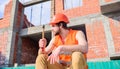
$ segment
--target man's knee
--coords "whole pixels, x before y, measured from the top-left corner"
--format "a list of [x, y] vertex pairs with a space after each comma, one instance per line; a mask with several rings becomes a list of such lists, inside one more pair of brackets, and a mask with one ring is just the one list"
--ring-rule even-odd
[[73, 52], [72, 55], [72, 60], [76, 60], [76, 61], [84, 59], [84, 55], [80, 52]]
[[72, 55], [72, 57], [77, 56], [82, 56], [84, 55], [80, 52], [73, 52]]
[[36, 59], [36, 62], [42, 61], [45, 60], [43, 61], [47, 60], [47, 56], [44, 54], [39, 54]]

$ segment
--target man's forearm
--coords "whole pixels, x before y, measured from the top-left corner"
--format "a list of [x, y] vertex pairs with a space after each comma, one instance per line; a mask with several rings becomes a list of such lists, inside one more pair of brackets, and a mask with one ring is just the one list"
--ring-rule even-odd
[[62, 46], [61, 51], [66, 52], [70, 52], [79, 51], [83, 53], [87, 53], [87, 46], [74, 45], [70, 46]]

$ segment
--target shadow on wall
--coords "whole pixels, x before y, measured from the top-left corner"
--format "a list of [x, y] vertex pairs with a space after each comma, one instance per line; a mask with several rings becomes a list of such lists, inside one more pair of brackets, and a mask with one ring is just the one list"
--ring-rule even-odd
[[112, 12], [103, 14], [105, 16], [109, 18], [117, 21], [120, 22], [120, 11], [114, 11], [116, 12]]

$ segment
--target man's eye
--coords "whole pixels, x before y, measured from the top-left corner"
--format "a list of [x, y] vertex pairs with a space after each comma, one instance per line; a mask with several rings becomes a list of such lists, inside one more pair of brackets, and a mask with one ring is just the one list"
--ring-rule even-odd
[[52, 27], [55, 27], [53, 24]]

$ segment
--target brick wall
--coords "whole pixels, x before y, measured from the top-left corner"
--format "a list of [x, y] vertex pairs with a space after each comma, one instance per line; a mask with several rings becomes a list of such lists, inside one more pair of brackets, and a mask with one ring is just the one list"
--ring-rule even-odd
[[17, 47], [19, 38], [18, 35], [18, 33], [16, 33], [15, 40], [14, 51], [13, 64], [17, 62], [17, 58], [18, 46]]
[[8, 32], [7, 31], [5, 32], [0, 33], [0, 41], [1, 39], [0, 44], [0, 66], [1, 66], [7, 63], [4, 61], [6, 60], [7, 50], [6, 52], [7, 47], [8, 37]]
[[63, 11], [63, 0], [55, 0], [55, 13], [58, 13]]
[[[20, 2], [18, 6], [18, 12], [17, 12], [17, 22], [15, 27], [16, 27], [16, 29], [20, 29], [21, 21], [22, 20], [22, 9], [25, 8], [23, 6]], [[27, 16], [24, 14], [24, 21], [23, 22], [22, 28], [27, 28], [27, 25], [30, 26], [30, 22], [27, 20]], [[33, 25], [31, 24], [32, 27]], [[28, 24], [26, 25], [26, 24]], [[26, 23], [25, 23], [26, 22]]]
[[10, 1], [9, 4], [7, 4], [5, 8], [4, 13], [3, 19], [0, 20], [0, 41], [1, 39], [0, 44], [0, 67], [6, 64], [7, 64], [8, 59], [6, 59], [6, 55], [8, 55], [7, 47], [8, 43], [9, 33], [8, 32], [8, 28], [10, 25], [10, 18], [12, 6], [12, 1]]
[[[91, 14], [100, 13], [100, 9], [99, 0], [81, 0], [83, 1], [83, 5], [79, 7], [74, 8], [72, 9], [64, 10], [63, 1], [64, 0], [56, 0], [55, 3], [56, 3], [55, 6], [55, 13], [59, 13], [62, 12], [66, 14], [69, 18], [75, 18], [73, 17], [83, 16]], [[74, 15], [74, 13], [75, 13], [75, 14]]]
[[0, 20], [0, 28], [5, 28], [10, 26], [10, 18], [12, 6], [12, 1], [10, 1], [10, 3], [5, 6], [5, 9], [3, 19]]
[[22, 9], [23, 7], [21, 3], [20, 2], [18, 6], [17, 19], [16, 28], [20, 29], [18, 28], [20, 28], [21, 17], [22, 13]]
[[21, 59], [20, 59], [22, 64], [26, 64], [35, 63], [35, 60], [38, 54], [37, 51], [38, 53], [38, 43], [33, 40], [29, 38], [25, 37], [26, 38], [22, 38], [22, 46]]
[[118, 17], [115, 19], [109, 18], [110, 25], [112, 36], [113, 34], [113, 39], [115, 48], [115, 52], [118, 53], [120, 53], [120, 17]]
[[91, 23], [87, 24], [86, 25], [86, 29], [87, 33], [86, 31], [87, 35], [88, 43], [89, 48], [87, 56], [88, 59], [101, 58], [109, 57], [108, 56], [108, 51], [106, 39], [103, 25], [102, 21], [98, 20], [100, 21], [95, 21]]

